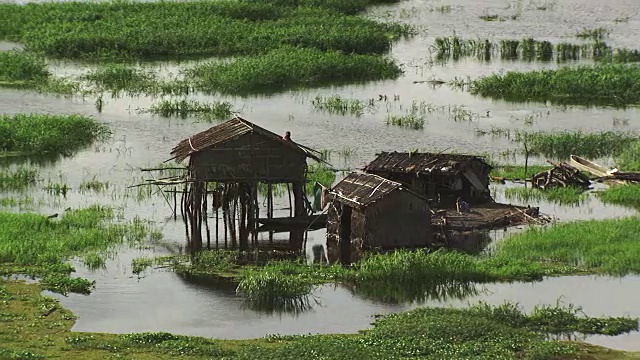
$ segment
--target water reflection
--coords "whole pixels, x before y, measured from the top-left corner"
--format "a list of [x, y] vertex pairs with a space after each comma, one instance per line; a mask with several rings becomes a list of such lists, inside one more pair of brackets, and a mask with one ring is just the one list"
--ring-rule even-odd
[[435, 301], [444, 302], [454, 300], [461, 300], [482, 294], [487, 290], [481, 285], [467, 282], [457, 281], [449, 281], [445, 282], [435, 280], [412, 284], [408, 283], [404, 284], [388, 283], [376, 283], [352, 285], [344, 285], [353, 294], [364, 299], [373, 300], [391, 304], [424, 303], [430, 301]]

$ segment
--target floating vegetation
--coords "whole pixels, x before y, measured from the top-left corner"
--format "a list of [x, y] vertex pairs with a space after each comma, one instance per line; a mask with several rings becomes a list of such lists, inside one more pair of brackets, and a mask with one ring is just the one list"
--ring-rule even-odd
[[368, 101], [356, 99], [343, 98], [338, 95], [327, 97], [316, 96], [312, 101], [314, 109], [332, 114], [345, 115], [362, 116], [366, 110], [372, 110], [375, 106], [375, 99], [369, 99]]
[[542, 70], [526, 72], [508, 72], [504, 74], [496, 74], [480, 78], [473, 81], [470, 86], [470, 91], [474, 94], [492, 98], [498, 98], [513, 101], [550, 101], [555, 103], [592, 105], [597, 104], [609, 104], [621, 106], [640, 103], [640, 67], [634, 65], [618, 64], [604, 64], [593, 66], [563, 67], [553, 70]]
[[591, 29], [585, 28], [574, 35], [579, 38], [588, 39], [596, 41], [603, 40], [610, 33], [608, 29], [602, 27]]
[[596, 193], [603, 203], [627, 206], [629, 206], [640, 210], [640, 185], [636, 184], [632, 184], [628, 185], [618, 185], [612, 186], [602, 191]]
[[15, 169], [8, 169], [0, 168], [0, 191], [13, 190], [20, 190], [25, 189], [31, 185], [35, 184], [39, 177], [39, 172], [37, 169], [28, 167], [19, 167]]
[[329, 51], [325, 52], [314, 49], [309, 49], [286, 47], [270, 51], [266, 54], [242, 58], [226, 63], [212, 62], [199, 65], [188, 71], [188, 75], [196, 81], [196, 88], [206, 91], [237, 94], [270, 91], [281, 91], [288, 88], [316, 86], [329, 83], [354, 82], [397, 78], [402, 72], [399, 67], [390, 59], [378, 56], [368, 55], [346, 55], [342, 53]]
[[589, 197], [588, 193], [584, 193], [583, 189], [570, 187], [556, 187], [542, 190], [537, 188], [513, 187], [515, 188], [506, 188], [504, 192], [506, 199], [511, 200], [517, 200], [524, 203], [528, 203], [534, 201], [539, 201], [543, 200], [561, 205], [578, 205], [584, 202]]
[[6, 152], [30, 154], [41, 154], [45, 153], [58, 154], [70, 154], [90, 144], [97, 139], [102, 139], [110, 134], [106, 126], [89, 117], [78, 115], [17, 114], [16, 114], [14, 115], [0, 115], [0, 152]]
[[215, 101], [211, 103], [204, 103], [193, 100], [181, 99], [183, 100], [163, 100], [155, 104], [150, 108], [147, 111], [153, 114], [157, 114], [164, 117], [178, 116], [182, 118], [195, 114], [201, 119], [220, 120], [229, 119], [233, 114], [231, 103], [224, 101]]
[[[55, 57], [76, 58], [149, 58], [161, 56], [212, 55], [220, 56], [257, 54], [284, 46], [297, 46], [340, 51], [346, 53], [383, 53], [390, 49], [390, 39], [404, 34], [410, 31], [407, 26], [378, 23], [364, 18], [349, 16], [361, 12], [373, 1], [355, 1], [341, 4], [336, 1], [324, 2], [306, 0], [291, 2], [219, 1], [108, 3], [53, 3], [31, 4], [26, 7], [15, 4], [3, 4], [0, 11], [7, 20], [0, 25], [0, 33], [5, 38], [23, 42], [28, 49]], [[51, 14], [59, 14], [56, 21], [49, 21]]]

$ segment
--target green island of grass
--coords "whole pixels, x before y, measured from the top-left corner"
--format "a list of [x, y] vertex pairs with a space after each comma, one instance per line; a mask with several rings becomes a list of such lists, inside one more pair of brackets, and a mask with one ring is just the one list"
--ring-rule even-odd
[[93, 141], [105, 138], [110, 134], [106, 126], [89, 117], [78, 115], [19, 114], [11, 115], [0, 115], [0, 156], [28, 154], [37, 155], [67, 155], [90, 145]]

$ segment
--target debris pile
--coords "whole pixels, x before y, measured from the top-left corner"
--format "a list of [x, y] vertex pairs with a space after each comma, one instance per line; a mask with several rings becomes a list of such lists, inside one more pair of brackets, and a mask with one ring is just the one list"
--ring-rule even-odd
[[535, 174], [532, 178], [532, 182], [535, 187], [542, 189], [546, 189], [556, 187], [573, 187], [587, 189], [591, 183], [589, 178], [584, 174], [574, 167], [564, 162], [558, 163], [547, 161], [554, 166], [552, 169]]

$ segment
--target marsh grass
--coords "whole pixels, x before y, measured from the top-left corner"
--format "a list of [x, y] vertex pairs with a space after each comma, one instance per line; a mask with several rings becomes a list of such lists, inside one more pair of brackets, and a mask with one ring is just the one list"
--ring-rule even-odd
[[331, 187], [335, 181], [336, 177], [334, 170], [323, 163], [317, 163], [309, 165], [307, 172], [307, 177], [306, 190], [308, 194], [313, 193], [313, 188], [316, 182], [321, 184], [326, 187]]
[[[140, 241], [146, 235], [147, 229], [141, 222], [135, 221], [129, 224], [118, 225], [109, 223], [113, 216], [113, 211], [107, 207], [93, 206], [86, 209], [68, 211], [58, 220], [53, 220], [42, 215], [31, 213], [0, 213], [0, 221], [3, 225], [0, 235], [0, 269], [5, 268], [10, 274], [14, 271], [42, 277], [42, 282], [47, 288], [64, 293], [78, 290], [87, 281], [69, 278], [67, 260], [74, 256], [85, 256], [89, 264], [99, 264], [95, 255], [125, 242], [134, 243]], [[91, 290], [87, 288], [82, 293]]]
[[607, 131], [594, 133], [590, 133], [581, 131], [568, 131], [548, 133], [546, 132], [537, 132], [517, 131], [513, 136], [513, 140], [522, 144], [526, 144], [530, 155], [540, 155], [555, 159], [567, 159], [571, 154], [596, 159], [611, 156], [617, 156], [630, 149], [632, 145], [638, 141], [638, 135], [633, 132], [629, 132]]
[[588, 39], [596, 41], [598, 41], [602, 40], [609, 35], [610, 31], [608, 29], [601, 27], [597, 28], [584, 28], [580, 31], [576, 33], [576, 37], [584, 39]]
[[629, 206], [640, 210], [640, 185], [636, 184], [631, 184], [627, 185], [615, 185], [597, 193], [598, 196], [603, 203], [627, 206]]
[[626, 274], [640, 274], [640, 221], [634, 217], [618, 219], [581, 221], [559, 224], [546, 228], [531, 228], [521, 233], [513, 235], [507, 240], [500, 243], [495, 256], [496, 260], [510, 261], [514, 260], [552, 265], [560, 264], [594, 272], [622, 276]]
[[91, 179], [82, 182], [79, 187], [80, 191], [86, 192], [88, 191], [92, 191], [97, 193], [101, 193], [109, 189], [109, 181], [103, 181], [99, 180], [95, 174]]
[[551, 70], [539, 70], [527, 72], [517, 72], [511, 71], [504, 74], [496, 74], [480, 78], [471, 82], [470, 87], [471, 93], [486, 97], [504, 99], [510, 101], [550, 101], [555, 103], [584, 105], [607, 104], [621, 106], [640, 103], [640, 67], [633, 65], [608, 63], [591, 66], [563, 67]]
[[4, 191], [9, 190], [20, 190], [25, 189], [34, 184], [39, 178], [39, 171], [35, 168], [26, 167], [22, 166], [14, 169], [10, 169], [0, 168], [0, 190]]
[[2, 51], [0, 54], [0, 84], [18, 84], [28, 82], [39, 82], [46, 81], [51, 75], [43, 58], [37, 56], [23, 51]]
[[616, 159], [616, 165], [623, 171], [640, 171], [640, 141], [637, 141], [630, 144], [620, 152]]
[[146, 111], [165, 117], [179, 116], [177, 117], [185, 118], [191, 115], [197, 115], [199, 119], [222, 120], [228, 119], [233, 116], [232, 104], [226, 101], [216, 101], [209, 103], [205, 103], [192, 100], [180, 99], [182, 100], [163, 100], [155, 104]]
[[233, 61], [224, 63], [212, 62], [198, 65], [186, 72], [187, 76], [195, 81], [197, 89], [209, 92], [217, 92], [235, 94], [245, 94], [269, 91], [277, 92], [290, 88], [317, 86], [330, 83], [359, 82], [396, 78], [402, 73], [401, 69], [390, 59], [384, 57], [369, 55], [352, 55], [331, 51], [321, 51], [316, 49], [304, 48], [282, 47], [261, 55], [239, 58]]
[[[390, 39], [406, 34], [409, 30], [406, 25], [382, 24], [360, 17], [350, 16], [362, 12], [367, 6], [380, 1], [353, 1], [349, 2], [308, 0], [259, 2], [251, 1], [209, 1], [141, 3], [59, 3], [31, 4], [26, 7], [4, 3], [0, 10], [7, 20], [0, 25], [0, 36], [23, 42], [26, 48], [55, 57], [86, 58], [148, 58], [172, 56], [209, 55], [221, 56], [263, 53], [284, 46], [297, 46], [340, 51], [346, 53], [382, 53], [390, 49]], [[50, 21], [53, 16], [57, 21]]]
[[519, 180], [528, 179], [532, 177], [532, 175], [548, 170], [551, 166], [539, 165], [528, 165], [526, 173], [525, 172], [525, 167], [522, 165], [497, 165], [492, 168], [490, 175], [496, 177], [503, 178], [509, 180]]
[[371, 110], [375, 107], [375, 103], [373, 99], [368, 101], [355, 99], [344, 98], [338, 95], [326, 97], [316, 96], [311, 102], [314, 109], [331, 114], [343, 115], [352, 115], [358, 117], [362, 116], [365, 112], [365, 110]]
[[14, 115], [0, 115], [0, 152], [12, 152], [30, 154], [70, 154], [90, 144], [94, 141], [104, 139], [110, 134], [106, 126], [89, 117], [78, 115], [17, 114], [16, 114]]
[[408, 128], [412, 129], [417, 130], [423, 129], [426, 122], [426, 117], [418, 115], [414, 113], [404, 115], [396, 115], [388, 114], [385, 121], [387, 125], [391, 125]]
[[579, 205], [588, 199], [589, 195], [579, 188], [569, 187], [555, 187], [543, 190], [536, 188], [515, 187], [513, 188], [506, 188], [504, 192], [506, 199], [511, 200], [517, 200], [521, 202], [538, 202], [543, 200], [561, 205]]
[[137, 68], [123, 64], [108, 64], [91, 71], [83, 76], [82, 78], [102, 89], [114, 91], [128, 90], [133, 91], [141, 91], [151, 86], [156, 80], [155, 74], [149, 70]]

